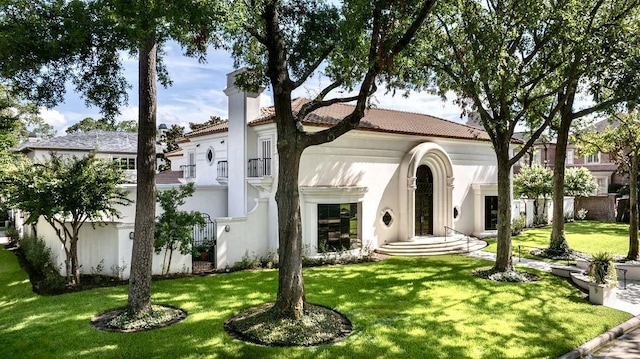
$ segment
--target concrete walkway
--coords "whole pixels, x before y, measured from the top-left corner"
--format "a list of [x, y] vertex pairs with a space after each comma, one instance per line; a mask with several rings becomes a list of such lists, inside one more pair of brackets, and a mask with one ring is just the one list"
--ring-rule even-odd
[[[620, 279], [616, 294], [616, 300], [610, 307], [630, 313], [636, 316], [614, 328], [582, 345], [571, 352], [559, 357], [565, 359], [587, 358], [592, 359], [640, 359], [640, 281], [627, 281], [625, 290], [623, 281]], [[519, 259], [514, 259], [514, 265], [550, 272], [552, 263], [524, 258]], [[478, 258], [495, 261], [496, 255], [493, 253], [482, 251], [467, 253], [468, 256]], [[599, 348], [596, 352], [592, 351]]]
[[9, 238], [7, 237], [5, 232], [4, 231], [0, 231], [0, 245], [3, 245], [8, 243], [9, 242]]

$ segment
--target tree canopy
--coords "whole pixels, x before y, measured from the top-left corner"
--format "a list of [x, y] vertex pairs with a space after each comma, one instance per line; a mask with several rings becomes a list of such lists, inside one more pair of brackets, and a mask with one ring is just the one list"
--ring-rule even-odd
[[209, 44], [216, 43], [214, 35], [222, 22], [222, 2], [213, 0], [159, 0], [155, 1], [81, 0], [58, 1], [54, 0], [13, 0], [6, 3], [0, 17], [0, 77], [11, 83], [13, 91], [36, 103], [50, 107], [62, 102], [69, 83], [85, 98], [87, 104], [99, 107], [105, 118], [111, 119], [119, 112], [119, 107], [127, 102], [127, 90], [130, 85], [124, 77], [123, 55], [128, 53], [138, 57], [139, 70], [138, 87], [138, 162], [135, 228], [136, 240], [133, 244], [129, 296], [127, 311], [133, 315], [150, 311], [151, 261], [153, 249], [155, 214], [155, 167], [156, 105], [156, 81], [169, 86], [170, 80], [162, 59], [162, 45], [172, 39], [183, 46], [187, 55], [202, 57]]
[[[271, 87], [273, 93], [279, 162], [288, 166], [279, 166], [277, 191], [279, 254], [280, 262], [277, 298], [272, 310], [275, 317], [301, 319], [305, 303], [304, 284], [302, 272], [302, 242], [298, 179], [300, 158], [305, 148], [329, 142], [357, 127], [367, 107], [369, 96], [375, 92], [378, 80], [395, 78], [405, 61], [405, 51], [431, 11], [435, 1], [379, 1], [347, 0], [338, 5], [321, 1], [302, 0], [288, 1], [263, 0], [249, 3], [238, 2], [233, 4], [227, 23], [227, 36], [237, 65], [246, 65], [253, 70], [239, 74], [236, 83], [248, 90], [254, 90], [266, 83]], [[355, 109], [333, 126], [318, 132], [306, 132], [301, 121], [313, 111], [337, 103], [345, 103], [355, 101]], [[316, 72], [321, 72], [330, 82], [296, 113], [292, 111], [292, 91], [304, 84]], [[342, 87], [357, 92], [352, 96], [338, 97], [332, 91]]]
[[66, 133], [81, 132], [86, 132], [94, 130], [114, 131], [131, 132], [137, 132], [137, 122], [134, 120], [129, 120], [117, 122], [103, 118], [96, 120], [90, 117], [86, 117], [80, 121], [68, 127], [65, 131]]
[[36, 224], [42, 218], [53, 228], [64, 249], [66, 256], [66, 274], [70, 284], [80, 284], [80, 270], [77, 253], [80, 229], [88, 222], [93, 226], [120, 216], [119, 206], [129, 205], [132, 201], [127, 198], [127, 193], [119, 185], [124, 183], [124, 175], [115, 162], [96, 158], [94, 152], [83, 158], [64, 159], [59, 155], [51, 153], [48, 160], [33, 163], [27, 160], [22, 161], [16, 170], [12, 172], [7, 184], [8, 201], [12, 206], [25, 212], [28, 216], [25, 222], [29, 224]]
[[638, 232], [639, 225], [638, 196], [638, 175], [640, 168], [640, 115], [636, 109], [626, 113], [615, 114], [609, 120], [609, 124], [602, 132], [592, 127], [588, 128], [577, 134], [580, 151], [587, 154], [600, 152], [608, 154], [618, 166], [620, 170], [629, 174], [629, 199], [630, 215], [629, 238], [629, 250], [626, 258], [636, 260], [639, 255]]

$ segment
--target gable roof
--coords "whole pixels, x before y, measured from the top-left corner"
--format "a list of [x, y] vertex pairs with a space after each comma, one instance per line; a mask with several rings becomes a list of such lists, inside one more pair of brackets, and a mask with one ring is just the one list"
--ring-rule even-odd
[[[106, 153], [128, 153], [133, 154], [137, 153], [137, 144], [138, 134], [133, 132], [109, 131], [96, 130], [87, 132], [76, 132], [62, 136], [55, 137], [34, 142], [23, 142], [13, 149], [14, 152], [29, 152], [35, 150], [44, 150], [48, 151], [65, 150], [70, 150], [91, 151], [95, 149], [99, 152]], [[163, 153], [160, 147], [156, 146], [156, 153]]]
[[[365, 115], [361, 120], [357, 130], [413, 135], [460, 139], [490, 141], [490, 137], [484, 130], [448, 120], [424, 114], [377, 108], [370, 108], [365, 111]], [[304, 119], [303, 124], [312, 126], [329, 127], [337, 123], [353, 111], [355, 105], [347, 104], [335, 104], [314, 111]], [[188, 142], [192, 138], [215, 133], [228, 131], [228, 120], [215, 125], [208, 126], [186, 134], [178, 142]], [[275, 107], [261, 108], [261, 117], [249, 122], [249, 126], [258, 126], [275, 122]], [[303, 98], [297, 98], [292, 101], [292, 111], [297, 112], [306, 103], [311, 100]]]

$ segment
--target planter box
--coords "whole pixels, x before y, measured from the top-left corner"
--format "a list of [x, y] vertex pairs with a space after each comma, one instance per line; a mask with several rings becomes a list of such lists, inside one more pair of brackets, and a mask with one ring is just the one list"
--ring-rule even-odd
[[601, 285], [590, 283], [589, 286], [589, 301], [595, 304], [608, 306], [612, 304], [616, 299], [616, 289], [614, 286], [613, 288]]

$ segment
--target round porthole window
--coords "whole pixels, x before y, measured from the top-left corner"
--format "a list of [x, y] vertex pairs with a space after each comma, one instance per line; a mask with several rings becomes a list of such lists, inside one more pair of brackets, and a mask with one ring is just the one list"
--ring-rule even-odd
[[381, 219], [385, 226], [389, 227], [393, 224], [394, 220], [393, 215], [391, 210], [386, 210], [382, 212], [382, 217]]
[[206, 156], [207, 162], [211, 165], [213, 163], [214, 157], [214, 152], [212, 148], [208, 148], [207, 153], [206, 151]]
[[453, 208], [453, 217], [454, 219], [458, 219], [460, 212], [459, 214], [459, 210], [457, 206]]

